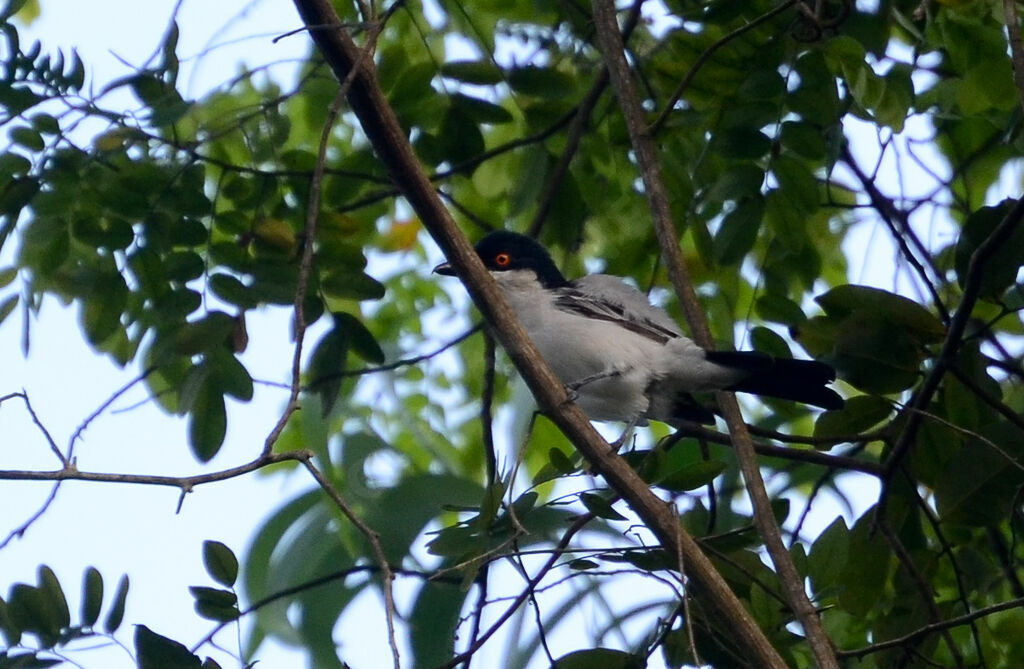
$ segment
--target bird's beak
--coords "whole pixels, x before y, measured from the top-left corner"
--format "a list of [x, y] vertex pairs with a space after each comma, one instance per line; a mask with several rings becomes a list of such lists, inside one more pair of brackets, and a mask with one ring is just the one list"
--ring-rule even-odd
[[433, 269], [433, 273], [434, 273], [446, 276], [455, 276], [455, 272], [451, 266], [446, 262], [442, 262]]

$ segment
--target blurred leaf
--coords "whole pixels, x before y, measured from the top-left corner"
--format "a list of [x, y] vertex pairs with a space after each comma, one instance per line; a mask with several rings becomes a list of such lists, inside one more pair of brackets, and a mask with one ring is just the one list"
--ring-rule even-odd
[[645, 659], [641, 656], [632, 654], [619, 650], [604, 648], [595, 648], [576, 651], [562, 656], [555, 661], [552, 669], [591, 669], [598, 667], [605, 669], [643, 669], [646, 665]]
[[600, 495], [583, 491], [580, 495], [580, 500], [589, 511], [598, 517], [613, 521], [622, 520], [626, 520], [626, 517], [615, 511], [610, 502]]
[[199, 669], [202, 664], [198, 657], [190, 652], [186, 646], [178, 642], [153, 632], [147, 627], [143, 625], [136, 625], [134, 640], [138, 669]]
[[568, 95], [575, 89], [573, 77], [552, 67], [526, 66], [511, 69], [508, 73], [507, 80], [510, 87], [517, 92], [522, 94], [545, 98], [561, 98]]
[[215, 581], [227, 587], [233, 587], [238, 575], [238, 561], [231, 549], [220, 541], [208, 540], [203, 542], [203, 560], [206, 571]]
[[119, 582], [118, 587], [112, 600], [112, 604], [104, 623], [104, 630], [108, 633], [112, 633], [119, 628], [123, 619], [129, 586], [129, 579], [127, 575], [124, 575]]
[[63, 629], [70, 626], [70, 614], [68, 604], [61, 585], [52, 569], [45, 565], [41, 565], [38, 570], [39, 587], [47, 599], [47, 604], [54, 618], [58, 629]]
[[[1018, 225], [1007, 240], [996, 249], [980, 272], [980, 296], [989, 299], [998, 299], [1016, 280], [1020, 268], [1024, 263], [1024, 226]], [[983, 207], [971, 213], [964, 224], [962, 232], [956, 246], [955, 260], [958, 283], [962, 289], [966, 282], [970, 260], [977, 249], [1007, 216], [1016, 204], [1015, 200], [1005, 200], [998, 205], [990, 207]]]
[[441, 74], [446, 77], [471, 84], [482, 85], [496, 84], [502, 82], [504, 78], [502, 71], [490, 61], [450, 61], [443, 64], [441, 68]]
[[223, 443], [226, 434], [227, 420], [223, 392], [213, 381], [207, 379], [200, 387], [190, 408], [189, 417], [189, 444], [193, 453], [200, 462], [208, 462], [216, 455]]
[[846, 404], [842, 409], [823, 412], [818, 418], [815, 424], [814, 437], [829, 437], [846, 436], [859, 434], [878, 424], [890, 416], [894, 410], [891, 403], [883, 398], [871, 396], [856, 396], [847, 400]]
[[102, 606], [104, 589], [102, 575], [96, 568], [90, 566], [86, 569], [83, 580], [83, 589], [81, 607], [81, 620], [83, 625], [91, 627], [98, 621]]
[[658, 487], [677, 492], [694, 490], [710, 483], [728, 468], [725, 462], [714, 460], [703, 460], [688, 465], [659, 477], [652, 483]]
[[759, 231], [764, 210], [764, 200], [760, 198], [745, 200], [739, 203], [736, 208], [725, 217], [714, 237], [715, 261], [722, 265], [731, 265], [740, 262], [752, 248], [755, 242]]
[[1024, 479], [1024, 467], [1019, 463], [1024, 450], [1018, 427], [1002, 421], [987, 426], [965, 440], [950, 461], [945, 464], [944, 474], [935, 487], [936, 506], [941, 519], [947, 523], [977, 527], [991, 526], [1008, 518]]

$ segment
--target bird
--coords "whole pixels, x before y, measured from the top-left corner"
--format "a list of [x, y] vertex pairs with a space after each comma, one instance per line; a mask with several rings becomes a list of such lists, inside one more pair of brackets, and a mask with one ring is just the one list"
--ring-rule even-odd
[[[724, 390], [790, 400], [832, 411], [845, 405], [842, 397], [827, 385], [837, 377], [834, 369], [824, 362], [771, 356], [763, 352], [705, 350], [685, 335], [666, 311], [650, 303], [648, 296], [619, 277], [606, 274], [590, 274], [574, 280], [566, 279], [544, 246], [527, 235], [501, 229], [485, 235], [473, 248], [498, 284], [537, 349], [590, 420], [645, 425], [651, 419], [676, 426], [685, 423], [714, 424], [715, 413], [696, 399], [693, 394]], [[455, 271], [444, 261], [432, 270], [442, 276], [455, 276]]]

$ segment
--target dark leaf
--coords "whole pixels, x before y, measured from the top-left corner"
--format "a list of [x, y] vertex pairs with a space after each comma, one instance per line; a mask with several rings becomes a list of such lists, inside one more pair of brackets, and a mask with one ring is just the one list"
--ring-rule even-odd
[[104, 587], [101, 573], [95, 568], [90, 566], [86, 569], [83, 579], [83, 589], [81, 607], [81, 621], [84, 626], [92, 627], [97, 622], [102, 607]]
[[208, 540], [203, 542], [203, 562], [208, 574], [217, 582], [227, 587], [233, 587], [238, 575], [238, 561], [234, 554], [229, 547], [218, 541]]
[[199, 669], [202, 663], [199, 657], [190, 652], [186, 646], [176, 641], [152, 632], [149, 628], [143, 625], [136, 625], [134, 640], [138, 669]]
[[452, 61], [444, 63], [441, 68], [442, 76], [475, 85], [487, 85], [500, 83], [505, 79], [502, 72], [492, 61]]
[[626, 518], [615, 510], [609, 501], [600, 495], [587, 492], [580, 493], [580, 500], [589, 511], [598, 517], [610, 520], [625, 520]]
[[688, 491], [697, 489], [710, 483], [728, 467], [725, 462], [714, 460], [703, 460], [687, 465], [660, 477], [652, 483], [661, 488], [674, 491]]
[[119, 583], [113, 599], [111, 608], [104, 623], [104, 628], [107, 633], [112, 633], [120, 627], [124, 614], [126, 601], [129, 588], [129, 579], [127, 575], [124, 575]]
[[223, 443], [226, 432], [226, 413], [223, 392], [214, 381], [208, 378], [201, 386], [191, 405], [189, 419], [189, 443], [194, 455], [202, 462], [207, 462], [216, 455]]
[[623, 651], [605, 648], [595, 648], [575, 651], [556, 659], [552, 669], [594, 669], [598, 667], [602, 669], [643, 669], [647, 664], [643, 656], [629, 653]]
[[761, 220], [764, 213], [764, 200], [760, 198], [745, 200], [739, 203], [733, 211], [726, 215], [714, 237], [714, 250], [716, 262], [722, 265], [732, 265], [740, 262], [752, 248], [757, 238], [761, 225]]

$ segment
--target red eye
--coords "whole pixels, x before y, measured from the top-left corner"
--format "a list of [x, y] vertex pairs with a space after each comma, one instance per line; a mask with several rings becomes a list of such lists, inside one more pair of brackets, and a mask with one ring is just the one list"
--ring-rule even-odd
[[511, 261], [510, 255], [506, 253], [500, 253], [495, 256], [494, 261], [497, 266], [501, 267], [505, 267], [509, 265]]

